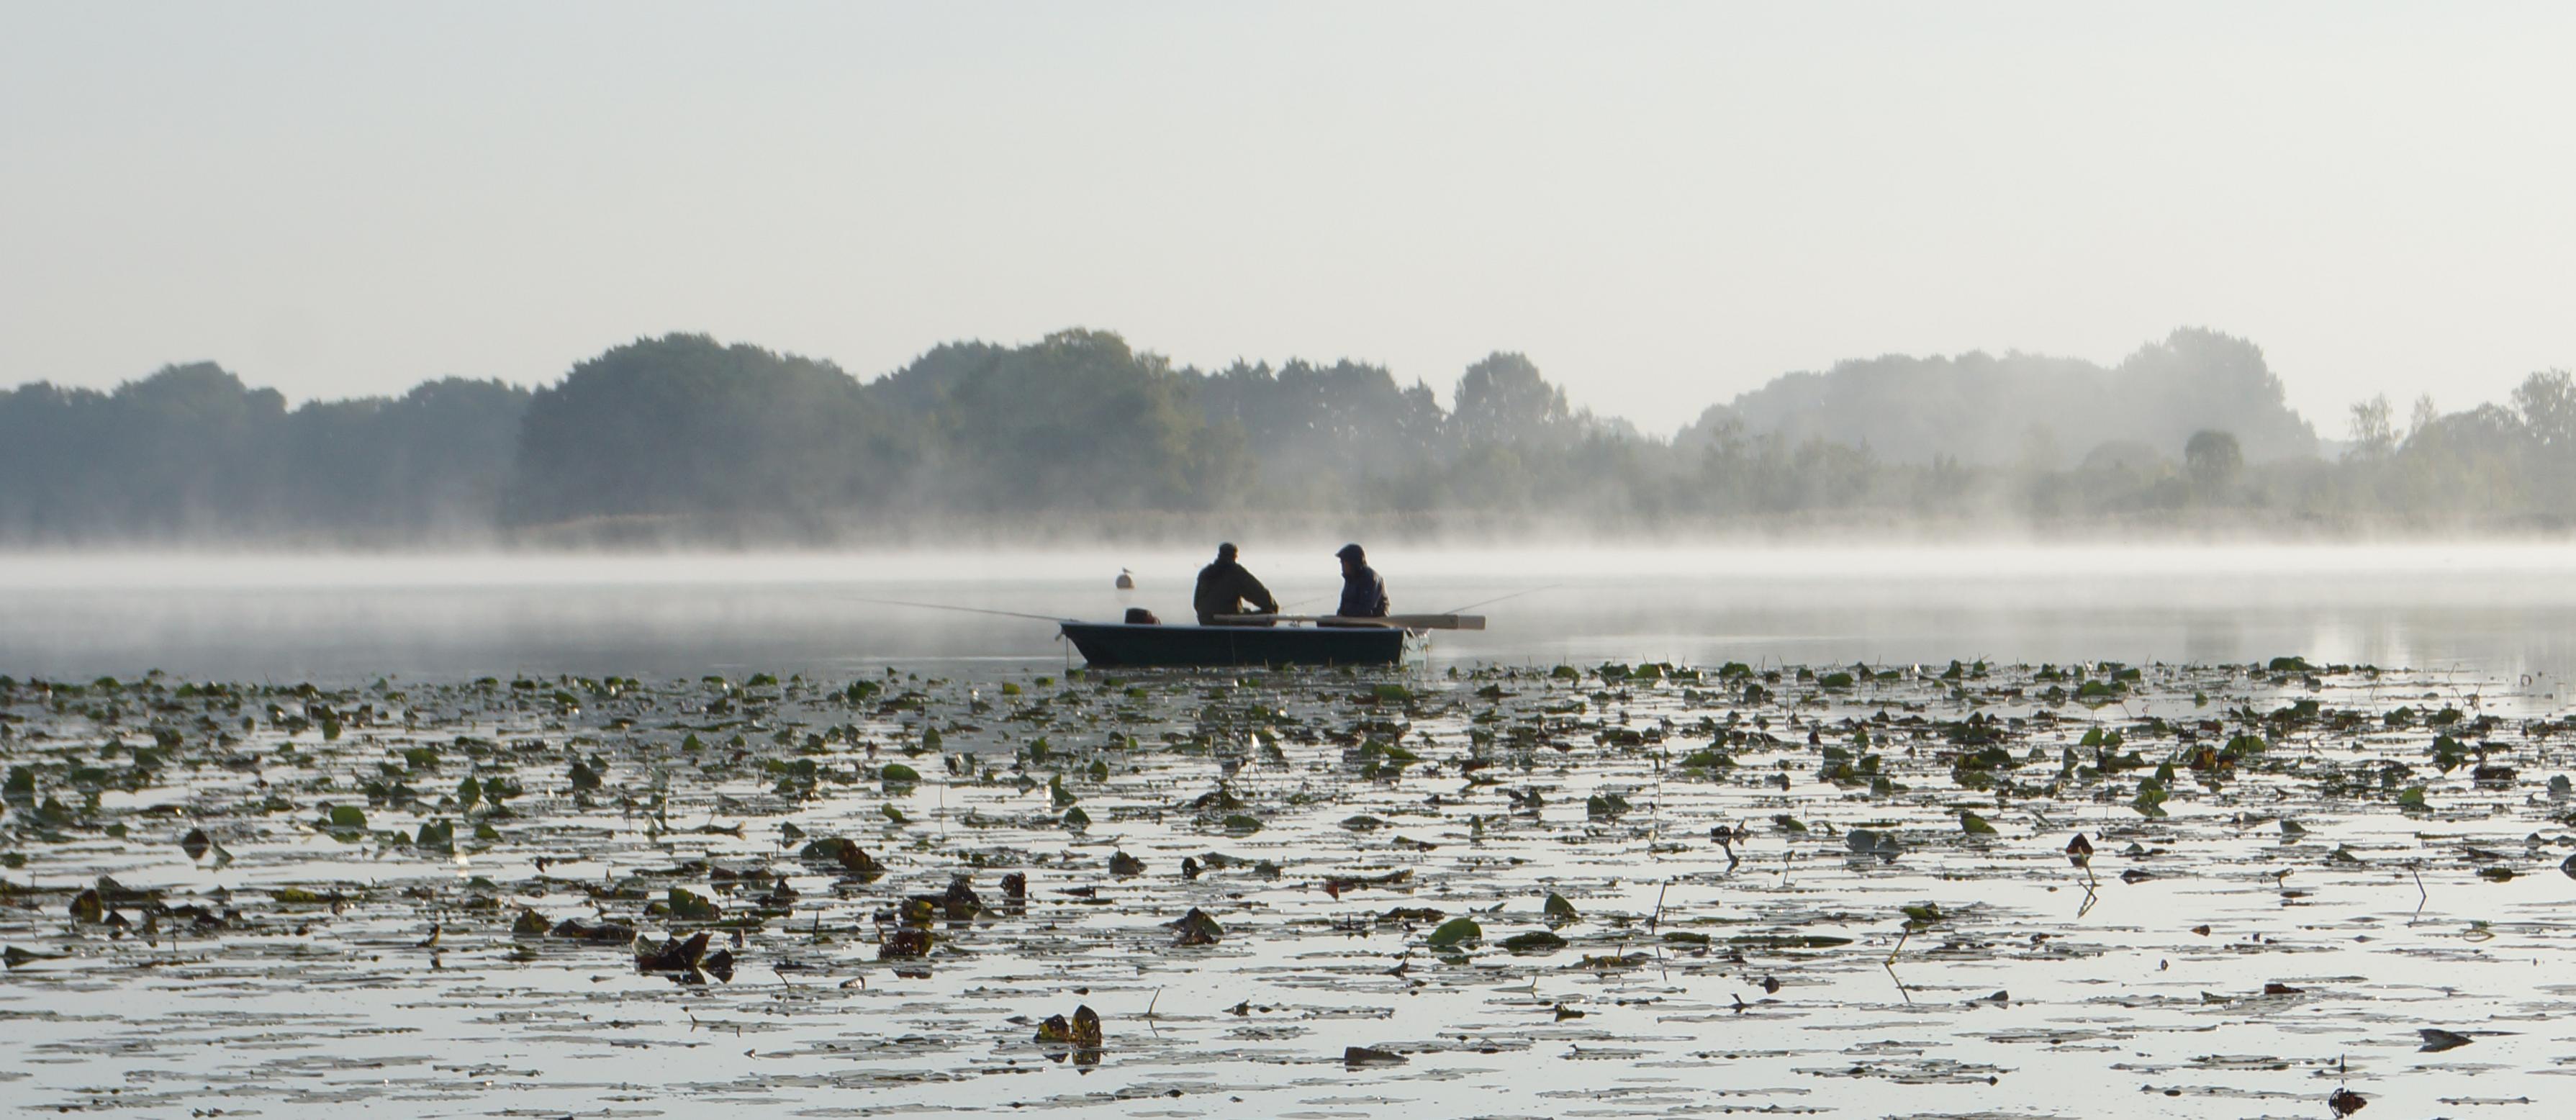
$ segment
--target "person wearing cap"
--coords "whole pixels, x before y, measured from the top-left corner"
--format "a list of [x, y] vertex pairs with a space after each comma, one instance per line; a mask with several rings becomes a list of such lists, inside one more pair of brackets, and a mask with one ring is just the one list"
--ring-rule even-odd
[[1344, 546], [1336, 554], [1341, 563], [1344, 585], [1336, 616], [1351, 618], [1380, 618], [1389, 615], [1390, 605], [1383, 580], [1366, 562], [1365, 552], [1359, 544], [1351, 543]]
[[[1276, 614], [1280, 607], [1265, 586], [1237, 561], [1238, 549], [1232, 542], [1219, 545], [1216, 561], [1200, 570], [1193, 595], [1193, 604], [1200, 625], [1217, 625], [1216, 615]], [[1248, 623], [1224, 623], [1230, 625], [1269, 625], [1268, 620]], [[1252, 610], [1242, 609], [1246, 600], [1253, 606]]]

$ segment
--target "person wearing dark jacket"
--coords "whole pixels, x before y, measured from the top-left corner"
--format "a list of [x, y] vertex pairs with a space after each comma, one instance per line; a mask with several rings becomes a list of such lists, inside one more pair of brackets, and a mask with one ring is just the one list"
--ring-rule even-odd
[[[1200, 625], [1217, 625], [1216, 616], [1257, 613], [1274, 614], [1279, 611], [1278, 604], [1262, 583], [1237, 561], [1238, 549], [1233, 543], [1220, 544], [1215, 562], [1203, 568], [1198, 575], [1193, 597], [1194, 608]], [[1228, 623], [1235, 625], [1269, 625], [1266, 621], [1257, 623]], [[1247, 600], [1255, 610], [1241, 609]]]
[[1351, 542], [1335, 553], [1341, 562], [1344, 585], [1336, 616], [1351, 618], [1382, 618], [1390, 614], [1390, 604], [1383, 580], [1367, 563], [1364, 551], [1360, 545]]

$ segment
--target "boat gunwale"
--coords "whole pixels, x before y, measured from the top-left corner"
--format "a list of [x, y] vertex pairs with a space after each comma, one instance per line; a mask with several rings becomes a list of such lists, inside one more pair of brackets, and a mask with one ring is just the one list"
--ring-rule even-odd
[[[1059, 621], [1062, 637], [1071, 642], [1089, 664], [1121, 668], [1201, 668], [1300, 665], [1324, 666], [1401, 664], [1418, 632], [1392, 627], [1216, 625], [1079, 621], [1068, 619]], [[1146, 653], [1134, 648], [1111, 648], [1158, 637], [1170, 638], [1173, 649]], [[1250, 638], [1249, 646], [1263, 647], [1247, 652], [1236, 649], [1233, 639]]]

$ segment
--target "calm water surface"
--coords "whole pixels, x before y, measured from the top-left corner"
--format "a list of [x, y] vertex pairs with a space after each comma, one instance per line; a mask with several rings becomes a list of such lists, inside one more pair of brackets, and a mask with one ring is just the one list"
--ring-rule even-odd
[[[2366, 1116], [2553, 1116], [2576, 1050], [2574, 718], [2559, 674], [2576, 665], [2576, 549], [2420, 548], [1381, 552], [1399, 610], [1450, 610], [1491, 598], [1491, 630], [1441, 636], [1426, 672], [1068, 675], [1046, 616], [1111, 617], [1130, 604], [1181, 617], [1197, 555], [1094, 553], [748, 557], [19, 557], [0, 564], [0, 673], [62, 680], [143, 673], [350, 687], [344, 692], [11, 688], [0, 754], [34, 780], [0, 803], [0, 1111], [136, 1115], [710, 1115], [1523, 1116], [2318, 1117], [2345, 1085], [2374, 1101]], [[742, 914], [773, 880], [794, 892], [740, 942], [735, 979], [694, 985], [635, 970], [625, 947], [519, 934], [521, 916], [677, 929], [652, 903], [686, 889]], [[1445, 668], [1634, 662], [1944, 665], [1950, 660], [2151, 662], [2114, 703], [2067, 702], [2061, 674], [2030, 669], [1748, 681]], [[939, 928], [940, 950], [916, 968], [879, 951], [897, 904], [966, 876], [992, 900], [1005, 870], [1029, 875], [1027, 905]], [[104, 876], [223, 921], [120, 919], [81, 921], [78, 897]], [[1330, 602], [1329, 547], [1246, 552], [1284, 600]], [[1032, 1044], [1035, 1019], [1080, 1005], [1107, 1019], [1108, 1052], [1092, 1067]], [[794, 856], [787, 829], [863, 842], [888, 871], [857, 883]], [[433, 683], [555, 673], [646, 677], [632, 692]], [[1955, 769], [1976, 726], [2000, 733], [2009, 794]], [[2190, 768], [2263, 717], [2270, 742], [2220, 781]], [[1224, 923], [1222, 944], [1178, 947], [1167, 923], [1195, 906]], [[1432, 923], [1472, 915], [1486, 932], [1472, 953], [1434, 951]], [[2241, 663], [2290, 654], [2393, 671], [2256, 672]], [[507, 814], [463, 802], [467, 778], [518, 784]], [[2135, 808], [2158, 761], [2179, 760], [2161, 816]], [[337, 735], [305, 724], [315, 706], [373, 713]], [[1361, 736], [1407, 745], [1418, 763], [1382, 771]], [[886, 605], [888, 599], [1033, 613], [1036, 620]], [[1502, 939], [1545, 931], [1567, 943], [1515, 952]], [[2080, 831], [2100, 853], [2081, 871], [2063, 853]], [[1351, 1064], [1354, 1045], [1403, 1055], [1402, 1065]], [[326, 805], [363, 803], [364, 824], [338, 828]], [[143, 764], [145, 723], [177, 736]], [[1834, 750], [1888, 784], [1836, 775]], [[888, 691], [852, 700], [842, 684], [863, 675]], [[416, 837], [451, 821], [452, 850]], [[2429, 1029], [2471, 1041], [2425, 1050]]]
[[[1184, 619], [1198, 553], [1071, 551], [721, 556], [361, 556], [43, 555], [0, 558], [0, 673], [70, 679], [160, 670], [187, 678], [353, 683], [384, 676], [445, 681], [511, 673], [673, 677], [756, 670], [834, 676], [882, 665], [974, 660], [1033, 665], [1064, 662], [1069, 652], [1044, 620], [928, 610], [870, 600], [905, 600], [1057, 617], [1116, 618], [1129, 605]], [[2295, 653], [2326, 661], [2553, 676], [2576, 663], [2576, 546], [2458, 545], [2390, 547], [2214, 547], [1422, 550], [1387, 545], [1375, 558], [1401, 611], [1450, 610], [1489, 600], [1490, 630], [1438, 636], [1433, 662], [1870, 662], [2242, 661]], [[1245, 559], [1293, 609], [1328, 610], [1339, 582], [1328, 548], [1246, 549]], [[1112, 589], [1121, 567], [1136, 572], [1138, 591]]]

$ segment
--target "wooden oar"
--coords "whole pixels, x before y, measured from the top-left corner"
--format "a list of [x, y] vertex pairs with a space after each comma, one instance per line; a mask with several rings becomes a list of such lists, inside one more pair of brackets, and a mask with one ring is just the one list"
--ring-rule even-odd
[[1329, 615], [1238, 614], [1211, 616], [1217, 624], [1243, 624], [1273, 622], [1303, 622], [1324, 625], [1391, 627], [1412, 630], [1485, 630], [1485, 616], [1461, 614], [1432, 614], [1392, 615], [1381, 617], [1349, 617]]

